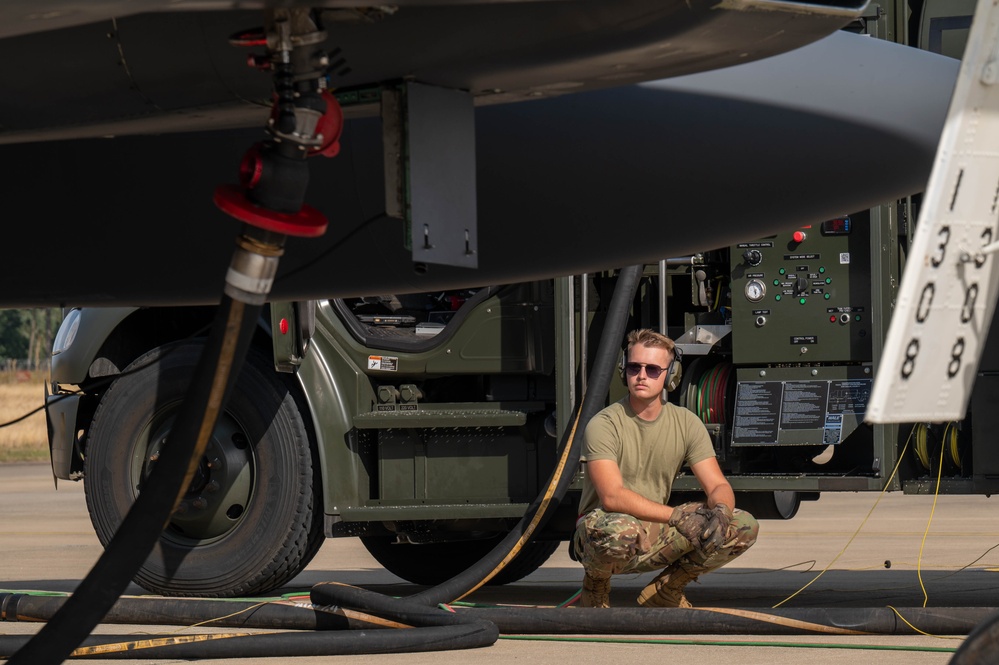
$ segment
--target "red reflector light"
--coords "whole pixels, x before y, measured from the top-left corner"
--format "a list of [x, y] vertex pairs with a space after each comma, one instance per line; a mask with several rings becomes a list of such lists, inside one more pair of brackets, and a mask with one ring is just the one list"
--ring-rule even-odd
[[288, 333], [289, 325], [287, 319], [282, 318], [279, 323], [279, 327], [281, 334], [285, 335]]

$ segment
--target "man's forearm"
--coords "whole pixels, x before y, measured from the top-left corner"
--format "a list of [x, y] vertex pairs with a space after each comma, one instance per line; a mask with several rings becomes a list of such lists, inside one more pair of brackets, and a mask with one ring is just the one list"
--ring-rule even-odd
[[708, 507], [711, 508], [720, 503], [724, 504], [732, 509], [736, 508], [734, 491], [730, 484], [724, 483], [714, 488], [711, 493], [707, 496], [706, 501]]
[[666, 523], [673, 511], [671, 507], [652, 501], [637, 493], [626, 488], [622, 488], [612, 495], [601, 498], [601, 507], [608, 512], [614, 512], [627, 514], [640, 520], [661, 523]]

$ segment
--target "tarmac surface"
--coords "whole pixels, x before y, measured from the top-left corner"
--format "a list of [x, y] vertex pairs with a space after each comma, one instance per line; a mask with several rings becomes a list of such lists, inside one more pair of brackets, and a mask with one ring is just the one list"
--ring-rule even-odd
[[[994, 608], [999, 609], [999, 521], [992, 498], [972, 496], [906, 496], [900, 493], [826, 493], [816, 502], [804, 503], [794, 520], [762, 522], [758, 544], [732, 564], [688, 587], [687, 594], [695, 607], [739, 608], [768, 613], [776, 604], [785, 609], [895, 608], [902, 617], [920, 613], [910, 608]], [[923, 665], [948, 663], [964, 636], [880, 634], [862, 635], [815, 634], [793, 635], [721, 634], [706, 630], [707, 634], [603, 635], [588, 632], [575, 635], [531, 635], [527, 640], [504, 634], [492, 645], [479, 648], [381, 655], [298, 656], [197, 659], [198, 663], [255, 665], [331, 663], [433, 665], [568, 662], [574, 665], [638, 662], [771, 664], [775, 663]], [[103, 552], [89, 522], [82, 484], [60, 481], [56, 490], [48, 464], [0, 464], [0, 591], [72, 592]], [[319, 582], [340, 582], [400, 597], [422, 590], [383, 570], [354, 538], [328, 540], [308, 568], [281, 592], [309, 589]], [[463, 600], [481, 606], [513, 605], [551, 608], [569, 599], [579, 588], [582, 568], [569, 558], [564, 544], [543, 567], [514, 585], [482, 588]], [[203, 627], [100, 625], [95, 632], [142, 637], [213, 632]], [[636, 607], [633, 599], [654, 574], [615, 577], [611, 603], [616, 607]], [[1, 622], [0, 636], [34, 634], [40, 623]], [[185, 659], [136, 657], [125, 662], [165, 664], [191, 662]], [[148, 595], [132, 584], [125, 595]], [[565, 607], [557, 612], [596, 612]], [[104, 659], [86, 662], [111, 663]]]

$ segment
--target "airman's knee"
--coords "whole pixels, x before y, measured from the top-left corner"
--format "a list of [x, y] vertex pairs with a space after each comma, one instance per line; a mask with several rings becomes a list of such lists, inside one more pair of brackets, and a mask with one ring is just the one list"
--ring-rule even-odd
[[755, 543], [757, 539], [759, 531], [759, 522], [754, 516], [745, 511], [736, 509], [730, 529], [734, 532], [733, 536], [737, 542], [737, 546], [741, 549], [747, 549]]
[[603, 514], [600, 519], [592, 520], [588, 519], [578, 524], [576, 536], [583, 564], [599, 561], [607, 563], [616, 562], [621, 563], [629, 561], [636, 556], [642, 535], [632, 522], [634, 518], [628, 516], [612, 514]]

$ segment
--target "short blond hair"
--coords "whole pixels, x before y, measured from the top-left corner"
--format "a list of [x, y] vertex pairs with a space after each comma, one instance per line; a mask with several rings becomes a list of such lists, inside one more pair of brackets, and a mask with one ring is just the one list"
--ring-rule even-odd
[[640, 344], [649, 348], [664, 348], [669, 352], [671, 360], [675, 357], [675, 344], [673, 340], [668, 337], [650, 329], [638, 329], [630, 332], [627, 336], [626, 359], [631, 349], [634, 345]]

